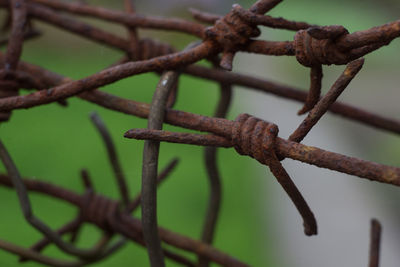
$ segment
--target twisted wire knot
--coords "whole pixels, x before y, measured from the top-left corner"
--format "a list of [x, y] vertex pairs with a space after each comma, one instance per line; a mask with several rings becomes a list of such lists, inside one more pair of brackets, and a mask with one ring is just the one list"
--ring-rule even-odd
[[112, 229], [111, 224], [112, 224], [111, 220], [116, 217], [119, 210], [119, 202], [105, 197], [97, 194], [93, 192], [89, 192], [86, 194], [86, 198], [83, 204], [81, 212], [83, 220], [97, 225], [103, 229]]
[[239, 10], [242, 8], [236, 4], [230, 12], [223, 17], [217, 20], [213, 26], [206, 29], [206, 39], [210, 39], [217, 42], [226, 51], [233, 52], [238, 50], [238, 47], [245, 45], [248, 42], [249, 38], [256, 37], [260, 35], [260, 31], [257, 27], [241, 16]]
[[[250, 21], [247, 17], [243, 15], [243, 8], [236, 4], [235, 4], [230, 12], [215, 22], [214, 26], [208, 27], [205, 31], [205, 40], [210, 40], [218, 44], [223, 49], [223, 55], [220, 64], [221, 67], [227, 70], [232, 70], [232, 63], [235, 53], [249, 42], [250, 38], [259, 36], [261, 32], [257, 27], [257, 25]], [[250, 12], [248, 13], [252, 14], [254, 13]]]
[[278, 132], [278, 128], [275, 124], [267, 122], [247, 114], [240, 114], [236, 119], [233, 127], [232, 128], [232, 142], [237, 152], [242, 155], [247, 155], [268, 166], [271, 171], [293, 202], [303, 218], [304, 230], [307, 236], [317, 234], [317, 224], [314, 216], [308, 205], [277, 157], [275, 150], [275, 145]]
[[[318, 65], [330, 65], [332, 64], [341, 65], [349, 63], [352, 59], [350, 53], [340, 50], [335, 43], [336, 39], [349, 32], [344, 28], [339, 26], [326, 26], [328, 27], [311, 28], [307, 30], [301, 30], [296, 33], [294, 37], [294, 41], [296, 58], [299, 63], [307, 67], [312, 67]], [[316, 33], [313, 32], [314, 29]]]
[[242, 155], [248, 155], [263, 164], [269, 165], [272, 160], [277, 160], [275, 152], [275, 142], [279, 130], [277, 125], [262, 120], [253, 116], [246, 114], [241, 114], [236, 118], [232, 133], [232, 142], [237, 152]]

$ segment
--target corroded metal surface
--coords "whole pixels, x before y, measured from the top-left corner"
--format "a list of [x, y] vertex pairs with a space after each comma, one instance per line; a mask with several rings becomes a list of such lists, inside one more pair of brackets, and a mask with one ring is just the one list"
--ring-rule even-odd
[[[9, 174], [0, 174], [0, 184], [14, 187], [19, 197], [21, 208], [28, 222], [45, 236], [28, 250], [0, 240], [0, 248], [20, 256], [22, 261], [31, 260], [54, 266], [80, 266], [99, 261], [111, 255], [130, 240], [148, 248], [151, 266], [164, 266], [164, 257], [186, 266], [207, 266], [212, 262], [226, 266], [248, 266], [241, 261], [212, 247], [218, 219], [222, 189], [216, 155], [217, 147], [234, 148], [239, 154], [251, 157], [268, 167], [296, 207], [303, 219], [305, 235], [317, 235], [317, 222], [312, 211], [280, 162], [286, 157], [317, 166], [384, 183], [400, 186], [400, 168], [389, 166], [335, 153], [300, 143], [328, 110], [349, 119], [399, 134], [400, 122], [335, 101], [360, 70], [364, 62], [362, 57], [388, 44], [400, 35], [400, 20], [366, 30], [350, 33], [341, 25], [321, 26], [264, 15], [283, 0], [258, 0], [247, 10], [236, 4], [224, 16], [191, 9], [191, 15], [200, 22], [138, 14], [131, 0], [124, 0], [124, 10], [113, 10], [70, 1], [46, 0], [0, 0], [0, 8], [8, 9], [9, 17], [3, 28], [10, 28], [10, 35], [0, 41], [0, 46], [7, 45], [6, 53], [0, 53], [0, 123], [12, 123], [12, 110], [26, 109], [55, 102], [65, 105], [68, 98], [77, 97], [115, 111], [149, 119], [149, 129], [131, 129], [125, 133], [125, 137], [147, 141], [144, 155], [142, 192], [132, 199], [112, 141], [105, 125], [96, 114], [92, 119], [104, 140], [122, 200], [113, 200], [96, 193], [87, 170], [80, 172], [86, 193], [79, 195], [63, 188], [36, 180], [23, 180], [4, 146], [0, 142], [0, 156]], [[210, 183], [209, 205], [200, 242], [157, 226], [156, 188], [171, 172], [176, 164], [176, 159], [157, 177], [158, 145], [160, 141], [206, 146], [205, 161]], [[124, 52], [125, 56], [107, 68], [82, 79], [75, 81], [46, 69], [20, 60], [24, 42], [41, 36], [31, 21], [41, 21], [95, 42]], [[247, 114], [240, 114], [234, 122], [226, 119], [234, 84], [304, 103], [298, 114], [309, 113], [304, 120], [287, 140], [278, 136], [278, 126]], [[220, 70], [233, 70], [235, 55], [239, 52], [295, 57], [300, 64], [310, 68], [310, 89], [308, 93], [297, 89], [246, 75]], [[221, 97], [214, 118], [172, 109], [179, 94], [177, 76], [180, 73], [214, 81], [220, 84]], [[54, 232], [31, 211], [27, 191], [37, 191], [66, 201], [80, 209], [77, 217]], [[131, 76], [149, 72], [163, 73], [152, 105], [122, 98], [100, 91], [101, 87]], [[181, 51], [157, 40], [140, 38], [140, 28], [178, 32], [195, 36], [200, 39], [197, 45]], [[91, 223], [103, 231], [103, 235], [92, 249], [80, 249], [74, 244], [83, 223]], [[326, 95], [321, 97], [322, 65], [348, 65]], [[126, 28], [127, 38], [122, 37], [80, 20], [70, 14], [91, 17], [122, 25]], [[294, 31], [293, 41], [254, 40], [260, 35], [260, 26]], [[372, 224], [371, 237], [370, 266], [378, 266], [380, 234], [380, 224], [374, 220]], [[77, 261], [64, 261], [43, 256], [41, 251], [52, 242], [61, 250], [75, 257]], [[177, 252], [161, 246], [162, 242], [196, 254], [199, 259], [196, 263]], [[173, 125], [210, 134], [161, 131], [163, 122]], [[211, 61], [214, 68], [192, 65], [204, 59]], [[130, 214], [141, 205], [143, 213], [142, 221]], [[36, 89], [31, 94], [19, 95], [20, 89]], [[63, 240], [62, 235], [72, 233], [71, 243]], [[116, 243], [111, 243], [112, 236], [120, 236]], [[212, 24], [208, 28], [201, 23]]]

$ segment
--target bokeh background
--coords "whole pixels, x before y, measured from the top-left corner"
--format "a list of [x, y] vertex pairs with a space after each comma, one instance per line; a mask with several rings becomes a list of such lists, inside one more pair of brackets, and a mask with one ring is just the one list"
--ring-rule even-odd
[[[254, 266], [366, 266], [368, 258], [369, 220], [375, 216], [383, 224], [382, 267], [398, 266], [400, 241], [398, 204], [400, 200], [398, 188], [371, 182], [339, 173], [320, 169], [288, 159], [283, 162], [316, 215], [319, 225], [319, 235], [315, 237], [304, 237], [300, 217], [288, 198], [265, 167], [248, 158], [239, 156], [233, 149], [221, 149], [218, 156], [223, 182], [223, 202], [214, 246]], [[99, 135], [90, 122], [88, 116], [91, 111], [97, 111], [110, 129], [133, 195], [140, 190], [140, 184], [143, 142], [124, 139], [122, 133], [131, 128], [147, 127], [145, 120], [107, 110], [78, 99], [68, 99], [69, 107], [65, 108], [52, 104], [25, 110], [14, 111], [10, 123], [0, 124], [0, 136], [14, 159], [22, 175], [51, 182], [79, 192], [84, 192], [78, 173], [82, 167], [89, 169], [97, 191], [114, 198], [118, 197], [117, 189], [104, 147]], [[169, 179], [159, 188], [159, 223], [163, 226], [192, 237], [199, 238], [208, 196], [208, 184], [203, 161], [203, 148], [165, 143], [161, 145], [160, 169], [174, 157], [180, 157], [180, 163]], [[42, 23], [34, 23], [46, 34], [24, 45], [23, 60], [37, 64], [74, 79], [83, 78], [106, 67], [120, 58], [121, 53]], [[395, 135], [327, 114], [305, 139], [304, 143], [340, 153], [399, 167], [400, 141]], [[323, 25], [342, 24], [352, 32], [399, 19], [400, 4], [397, 0], [371, 1], [285, 0], [269, 14]], [[366, 57], [365, 66], [339, 99], [377, 113], [399, 119], [399, 54], [400, 43], [398, 39], [389, 45]], [[280, 136], [287, 137], [304, 118], [295, 115], [301, 104], [235, 86], [233, 104], [228, 117], [232, 120], [238, 113], [251, 113], [280, 125]], [[297, 63], [294, 57], [270, 57], [239, 53], [234, 62], [234, 70], [306, 89], [309, 83], [308, 70]], [[0, 187], [0, 238], [27, 247], [41, 237], [24, 220], [14, 191]], [[176, 109], [212, 116], [218, 94], [218, 85], [183, 75]], [[234, 1], [200, 0], [137, 1], [138, 13], [190, 18], [187, 8], [192, 7], [223, 14], [229, 10]], [[139, 101], [150, 102], [159, 76], [152, 74], [145, 74], [126, 79], [101, 89], [114, 94]], [[30, 194], [35, 214], [56, 228], [73, 218], [78, 211], [66, 204], [37, 194]], [[130, 244], [113, 256], [95, 266], [149, 266], [144, 248]], [[139, 35], [162, 39], [181, 49], [194, 39], [186, 35], [168, 32], [141, 30]], [[323, 91], [326, 91], [342, 71], [344, 66], [324, 67]], [[84, 227], [79, 244], [88, 247], [95, 243], [101, 233], [89, 225]], [[263, 28], [262, 40], [291, 40], [294, 33]], [[81, 19], [123, 36], [127, 35], [124, 28], [90, 19]], [[0, 250], [0, 266], [18, 266], [17, 257]], [[93, 1], [88, 3], [119, 9], [123, 6], [122, 1]], [[45, 251], [48, 256], [68, 258], [52, 246]], [[249, 7], [253, 1], [238, 1], [242, 6]], [[164, 129], [181, 130], [167, 125]], [[6, 15], [0, 10], [0, 20]], [[38, 266], [34, 262], [25, 266]], [[171, 261], [167, 266], [175, 266]]]

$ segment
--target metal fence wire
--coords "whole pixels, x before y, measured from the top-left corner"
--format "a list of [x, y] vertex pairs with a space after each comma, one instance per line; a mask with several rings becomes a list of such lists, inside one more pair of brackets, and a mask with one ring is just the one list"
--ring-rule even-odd
[[[220, 175], [216, 159], [217, 147], [233, 147], [239, 154], [249, 156], [267, 166], [292, 201], [303, 219], [304, 234], [317, 235], [317, 221], [310, 207], [281, 163], [286, 157], [295, 160], [362, 178], [400, 186], [400, 168], [380, 164], [304, 145], [300, 142], [327, 111], [345, 118], [387, 131], [400, 134], [400, 121], [385, 117], [336, 101], [364, 64], [364, 56], [388, 44], [400, 35], [400, 20], [366, 30], [350, 33], [341, 25], [321, 26], [264, 15], [283, 0], [258, 0], [247, 10], [236, 4], [225, 16], [190, 9], [194, 21], [136, 14], [133, 1], [125, 0], [124, 10], [114, 10], [90, 5], [82, 1], [38, 0], [0, 0], [0, 8], [7, 10], [8, 15], [3, 25], [3, 31], [9, 30], [8, 38], [0, 40], [0, 46], [7, 46], [5, 53], [0, 52], [0, 123], [12, 123], [12, 110], [27, 109], [55, 102], [65, 106], [68, 98], [77, 97], [115, 111], [147, 119], [147, 129], [131, 129], [125, 132], [124, 138], [144, 140], [141, 195], [131, 197], [115, 147], [105, 124], [96, 112], [90, 118], [104, 141], [120, 194], [121, 200], [113, 200], [96, 192], [86, 169], [80, 173], [86, 191], [82, 195], [52, 184], [38, 180], [23, 179], [4, 145], [0, 141], [0, 157], [8, 173], [0, 174], [0, 185], [15, 188], [25, 220], [44, 235], [42, 239], [28, 249], [0, 240], [0, 248], [20, 256], [21, 261], [34, 261], [52, 266], [81, 266], [99, 261], [110, 256], [129, 242], [135, 242], [147, 248], [151, 266], [165, 266], [165, 257], [185, 266], [209, 266], [211, 262], [224, 266], [249, 266], [243, 262], [211, 246], [220, 209], [221, 191]], [[157, 187], [178, 163], [176, 158], [162, 171], [158, 172], [159, 142], [179, 143], [203, 146], [210, 187], [209, 203], [200, 240], [195, 240], [157, 225]], [[93, 41], [125, 52], [125, 56], [108, 68], [79, 80], [73, 80], [39, 66], [19, 60], [25, 42], [44, 34], [32, 24], [36, 19]], [[297, 114], [308, 114], [294, 132], [286, 139], [278, 136], [278, 125], [247, 114], [241, 114], [233, 121], [224, 118], [230, 106], [233, 85], [239, 85], [300, 102], [304, 104]], [[230, 72], [236, 52], [243, 52], [279, 56], [295, 56], [298, 62], [310, 69], [310, 87], [308, 92], [239, 73]], [[220, 86], [220, 99], [213, 118], [173, 109], [179, 91], [178, 80], [181, 75], [189, 75], [217, 82]], [[68, 202], [80, 209], [76, 218], [54, 231], [32, 212], [28, 192], [34, 191]], [[150, 104], [122, 98], [97, 89], [130, 76], [156, 71], [161, 77]], [[187, 46], [183, 51], [177, 51], [168, 44], [152, 39], [141, 39], [137, 31], [141, 28], [171, 31], [193, 35], [201, 40]], [[90, 223], [102, 230], [104, 234], [94, 247], [86, 249], [78, 248], [74, 243], [83, 223]], [[128, 32], [127, 38], [123, 38], [79, 20], [77, 16], [90, 17], [126, 26]], [[345, 69], [325, 95], [321, 95], [322, 65], [346, 65]], [[260, 35], [260, 26], [294, 31], [294, 41], [272, 41], [254, 39]], [[370, 267], [378, 266], [381, 225], [374, 219], [371, 226]], [[45, 256], [41, 252], [48, 244], [54, 244], [62, 251], [75, 257], [75, 261], [66, 261]], [[202, 134], [162, 131], [163, 123], [207, 133]], [[180, 250], [188, 251], [197, 255], [198, 261], [189, 260]], [[194, 63], [204, 59], [209, 60], [213, 67], [203, 67]], [[140, 220], [131, 213], [140, 206], [143, 212]], [[21, 89], [35, 89], [32, 93], [20, 95]], [[72, 238], [67, 241], [61, 236], [72, 232]], [[178, 249], [171, 250], [163, 246], [162, 242]]]

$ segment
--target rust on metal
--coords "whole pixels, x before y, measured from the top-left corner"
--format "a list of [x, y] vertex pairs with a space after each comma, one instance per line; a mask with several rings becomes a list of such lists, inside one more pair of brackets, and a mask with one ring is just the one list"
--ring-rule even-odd
[[381, 240], [381, 235], [382, 229], [381, 225], [379, 221], [375, 219], [371, 220], [370, 240], [369, 261], [369, 267], [379, 267], [380, 248]]
[[[362, 67], [366, 55], [388, 44], [400, 36], [400, 20], [350, 34], [343, 25], [322, 26], [265, 15], [283, 0], [258, 0], [247, 10], [236, 4], [226, 15], [220, 15], [193, 9], [188, 10], [197, 21], [138, 14], [133, 0], [124, 0], [120, 11], [89, 4], [84, 1], [75, 2], [56, 0], [0, 0], [0, 9], [5, 9], [8, 14], [1, 30], [8, 30], [9, 34], [0, 40], [0, 46], [7, 46], [5, 53], [0, 52], [0, 123], [13, 123], [11, 115], [13, 110], [30, 108], [56, 102], [66, 107], [66, 99], [76, 97], [114, 111], [148, 119], [148, 129], [131, 129], [125, 133], [125, 137], [146, 141], [143, 157], [142, 190], [133, 199], [109, 132], [99, 117], [93, 114], [92, 119], [104, 141], [120, 194], [120, 200], [114, 200], [96, 192], [88, 170], [83, 169], [80, 174], [85, 191], [80, 195], [57, 186], [37, 180], [22, 179], [5, 146], [0, 142], [0, 155], [8, 174], [0, 174], [0, 184], [15, 189], [26, 220], [43, 234], [43, 238], [28, 249], [0, 240], [0, 248], [20, 256], [21, 261], [30, 260], [53, 266], [82, 266], [100, 261], [112, 255], [129, 241], [147, 248], [151, 266], [164, 266], [164, 256], [181, 265], [206, 267], [213, 263], [225, 266], [249, 266], [243, 262], [213, 247], [221, 207], [222, 185], [217, 157], [217, 147], [234, 148], [239, 154], [251, 157], [268, 167], [294, 204], [303, 219], [305, 235], [317, 235], [317, 225], [314, 214], [280, 162], [287, 158], [379, 182], [400, 186], [400, 168], [363, 160], [300, 143], [327, 111], [376, 128], [400, 134], [400, 121], [376, 114], [336, 101]], [[157, 172], [159, 141], [205, 146], [204, 158], [210, 186], [208, 207], [199, 241], [157, 226], [157, 186], [167, 178], [177, 164], [175, 159], [161, 172]], [[32, 24], [36, 21], [40, 21], [94, 42], [123, 52], [124, 56], [105, 69], [75, 81], [44, 68], [20, 60], [24, 43], [33, 38], [39, 38], [44, 34]], [[304, 105], [297, 114], [309, 113], [288, 140], [278, 137], [278, 125], [247, 114], [241, 114], [233, 121], [225, 118], [231, 103], [233, 87], [237, 85], [297, 101]], [[310, 69], [310, 87], [308, 92], [267, 80], [232, 72], [235, 55], [240, 52], [253, 53], [261, 55], [295, 57], [300, 64]], [[178, 78], [181, 73], [219, 83], [221, 96], [213, 117], [209, 117], [173, 109], [180, 92]], [[120, 97], [101, 91], [101, 87], [132, 76], [153, 71], [162, 77], [151, 105]], [[39, 192], [70, 203], [79, 209], [77, 216], [54, 231], [32, 213], [28, 192]], [[201, 41], [180, 52], [168, 44], [155, 39], [141, 38], [140, 29], [152, 29], [192, 35]], [[92, 248], [84, 249], [76, 247], [81, 227], [87, 222], [101, 230], [102, 235]], [[325, 95], [321, 96], [323, 65], [347, 65], [345, 70]], [[381, 226], [374, 219], [371, 226], [370, 267], [378, 267]], [[280, 41], [256, 39], [260, 34], [260, 26], [294, 31], [292, 40]], [[126, 28], [126, 36], [122, 37], [80, 19], [76, 16], [90, 17], [121, 25]], [[42, 250], [53, 243], [62, 251], [74, 257], [73, 261], [60, 260], [43, 255]], [[209, 134], [161, 131], [163, 123]], [[198, 256], [196, 263], [178, 250], [185, 250]], [[210, 68], [194, 64], [205, 59], [214, 65]], [[138, 219], [132, 212], [142, 205], [142, 218]], [[20, 90], [37, 90], [20, 96]], [[62, 237], [71, 233], [70, 243]], [[113, 237], [118, 237], [117, 242], [111, 242]], [[174, 248], [169, 250], [164, 243]]]
[[[323, 98], [319, 99], [319, 94], [316, 99], [319, 100], [314, 104], [311, 110], [308, 115], [294, 132], [290, 135], [289, 140], [297, 142], [301, 142], [311, 129], [319, 120], [323, 115], [329, 109], [330, 105], [334, 103], [341, 93], [344, 91], [351, 81], [357, 74], [361, 69], [364, 63], [364, 59], [359, 59], [348, 64], [348, 65], [344, 71], [341, 75], [336, 81], [328, 92]], [[306, 107], [308, 102], [306, 102]]]
[[[201, 237], [202, 241], [211, 245], [215, 237], [222, 201], [222, 194], [223, 196], [221, 173], [217, 160], [218, 148], [213, 146], [204, 147], [204, 162], [207, 173], [210, 193], [205, 217]], [[221, 82], [219, 86], [220, 96], [213, 117], [224, 118], [227, 116], [232, 100], [233, 96], [232, 84]], [[209, 261], [203, 257], [199, 257], [199, 267], [206, 267], [210, 265]], [[211, 61], [214, 67], [218, 69], [219, 58], [213, 58]]]

